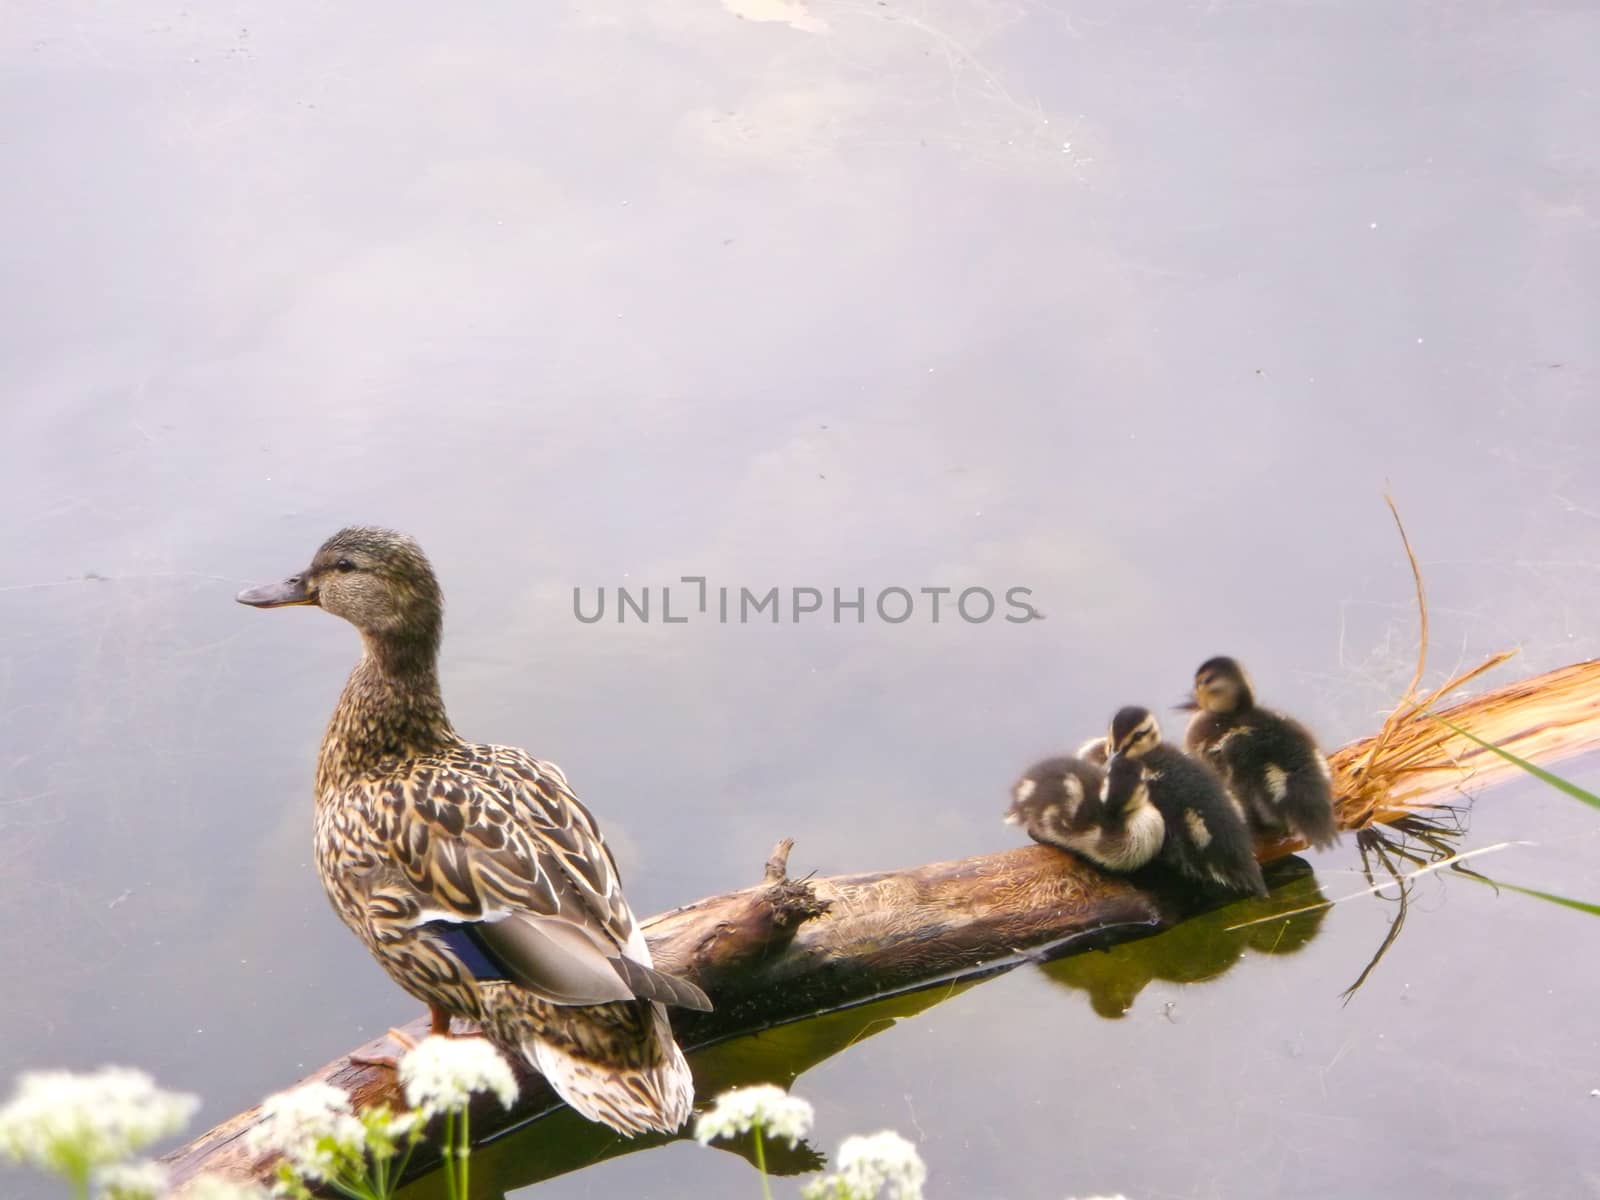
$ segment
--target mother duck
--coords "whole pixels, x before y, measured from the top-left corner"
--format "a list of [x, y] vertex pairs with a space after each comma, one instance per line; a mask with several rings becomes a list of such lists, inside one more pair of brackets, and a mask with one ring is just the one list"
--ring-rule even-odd
[[593, 820], [557, 767], [516, 748], [470, 743], [457, 735], [446, 714], [437, 676], [443, 600], [434, 571], [415, 540], [381, 528], [350, 527], [326, 540], [302, 574], [239, 593], [238, 602], [260, 608], [313, 604], [352, 623], [362, 635], [364, 654], [348, 680], [324, 737], [316, 770], [315, 856], [318, 873], [336, 911], [399, 986], [429, 1005], [435, 1033], [448, 1033], [451, 1015], [478, 1022], [490, 1040], [536, 1067], [574, 1109], [625, 1134], [676, 1130], [692, 1111], [693, 1080], [666, 1018], [665, 1003], [707, 1011], [711, 1004], [699, 987], [655, 970], [647, 944], [621, 892], [616, 865]]

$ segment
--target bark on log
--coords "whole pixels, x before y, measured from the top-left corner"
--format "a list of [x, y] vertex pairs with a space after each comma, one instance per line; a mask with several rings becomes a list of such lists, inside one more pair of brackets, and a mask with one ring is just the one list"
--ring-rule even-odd
[[[676, 1035], [689, 1054], [738, 1035], [949, 980], [1000, 970], [1027, 959], [1071, 953], [1150, 935], [1193, 913], [1192, 901], [1142, 876], [1135, 880], [1108, 876], [1069, 855], [1036, 845], [894, 871], [800, 880], [787, 877], [788, 840], [776, 847], [762, 883], [668, 911], [643, 923], [657, 966], [699, 982], [716, 1004], [712, 1013], [672, 1012]], [[1568, 667], [1488, 693], [1444, 711], [1445, 717], [1514, 752], [1546, 761], [1600, 744], [1600, 660]], [[276, 1164], [246, 1151], [244, 1136], [259, 1118], [257, 1109], [238, 1114], [165, 1157], [177, 1183], [203, 1172], [267, 1180]], [[1514, 769], [1502, 760], [1452, 735], [1448, 748], [1451, 768], [1407, 766], [1402, 781], [1405, 805], [1421, 807], [1468, 782], [1479, 787]], [[539, 1076], [525, 1073], [521, 1099], [509, 1114], [492, 1103], [473, 1110], [474, 1143], [489, 1141], [561, 1105]], [[402, 1108], [392, 1070], [353, 1063], [348, 1055], [307, 1076], [347, 1090], [358, 1108], [383, 1101]], [[1332, 755], [1336, 783], [1351, 778], [1371, 742], [1366, 738]], [[350, 1052], [372, 1058], [396, 1050], [382, 1037]], [[1260, 848], [1263, 860], [1283, 856], [1299, 847], [1289, 840]], [[421, 1017], [399, 1028], [418, 1040], [428, 1031]], [[985, 802], [998, 811], [1003, 786]]]

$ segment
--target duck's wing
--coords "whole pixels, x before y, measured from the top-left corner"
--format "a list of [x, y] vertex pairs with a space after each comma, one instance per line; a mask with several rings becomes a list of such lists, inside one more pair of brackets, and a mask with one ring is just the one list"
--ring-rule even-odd
[[383, 802], [396, 817], [391, 853], [415, 899], [409, 922], [430, 928], [477, 978], [506, 978], [555, 1003], [581, 1005], [642, 998], [688, 1007], [711, 1007], [698, 987], [654, 970], [647, 945], [622, 894], [615, 863], [590, 814], [577, 800], [559, 769], [510, 747], [465, 746], [445, 760], [421, 764], [402, 781], [389, 782]]

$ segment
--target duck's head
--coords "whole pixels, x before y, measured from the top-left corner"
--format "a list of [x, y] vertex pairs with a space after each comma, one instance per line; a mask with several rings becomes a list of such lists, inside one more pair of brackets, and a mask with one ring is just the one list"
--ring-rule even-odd
[[1161, 734], [1154, 715], [1146, 708], [1134, 706], [1121, 708], [1114, 716], [1110, 726], [1108, 744], [1112, 757], [1139, 758], [1161, 743]]
[[247, 589], [236, 596], [238, 603], [263, 608], [313, 604], [352, 623], [368, 640], [383, 643], [417, 643], [437, 645], [442, 614], [442, 598], [435, 574], [417, 542], [407, 535], [382, 528], [356, 526], [343, 529], [324, 542], [305, 569], [280, 582]]
[[1132, 816], [1151, 804], [1147, 785], [1144, 780], [1143, 769], [1137, 757], [1119, 755], [1110, 760], [1101, 794], [1102, 802], [1115, 802], [1116, 814], [1126, 818]]
[[1249, 678], [1239, 663], [1231, 657], [1219, 656], [1208, 660], [1197, 669], [1192, 697], [1181, 706], [1184, 711], [1204, 711], [1212, 713], [1230, 713], [1253, 706], [1253, 697]]

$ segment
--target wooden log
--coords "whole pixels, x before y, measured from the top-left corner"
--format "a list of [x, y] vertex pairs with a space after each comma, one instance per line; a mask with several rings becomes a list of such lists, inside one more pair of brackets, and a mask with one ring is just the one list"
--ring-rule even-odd
[[[715, 1001], [712, 1013], [672, 1012], [675, 1033], [687, 1052], [753, 1030], [960, 974], [1026, 947], [1094, 933], [1107, 945], [1119, 929], [1149, 933], [1163, 921], [1157, 901], [1124, 880], [1107, 876], [1058, 851], [1032, 845], [1003, 852], [899, 871], [801, 881], [781, 876], [661, 914], [644, 925], [658, 967], [697, 981]], [[266, 1180], [275, 1168], [271, 1159], [248, 1154], [243, 1136], [258, 1120], [255, 1108], [224, 1122], [166, 1159], [176, 1182], [204, 1170]], [[358, 1108], [381, 1102], [403, 1108], [393, 1070], [355, 1063], [347, 1055], [301, 1081], [324, 1080], [348, 1092]], [[522, 1098], [509, 1114], [492, 1103], [473, 1110], [474, 1137], [490, 1137], [554, 1108], [560, 1101], [537, 1074], [522, 1072]], [[397, 1053], [386, 1035], [351, 1052], [357, 1058]], [[396, 1028], [418, 1041], [428, 1030], [422, 1017]]]
[[[1004, 969], [1030, 958], [1074, 953], [1156, 933], [1195, 912], [1192, 900], [1141, 875], [1137, 880], [1106, 875], [1068, 854], [1036, 845], [893, 871], [799, 880], [787, 877], [789, 841], [776, 847], [761, 884], [695, 902], [650, 918], [643, 926], [658, 967], [697, 981], [715, 1001], [712, 1013], [673, 1011], [674, 1031], [699, 1068], [696, 1052], [739, 1035], [946, 981]], [[1566, 667], [1445, 709], [1446, 718], [1525, 757], [1555, 758], [1600, 744], [1600, 660]], [[1434, 746], [1430, 760], [1408, 755], [1395, 777], [1389, 803], [1373, 808], [1369, 785], [1379, 766], [1369, 759], [1373, 738], [1351, 744], [1331, 757], [1345, 812], [1391, 819], [1471, 784], [1482, 786], [1514, 770], [1502, 760], [1421, 718], [1428, 725], [1414, 734]], [[203, 1173], [267, 1180], [276, 1163], [247, 1151], [244, 1136], [260, 1119], [255, 1108], [231, 1118], [165, 1157], [176, 1183]], [[308, 1075], [346, 1090], [358, 1108], [380, 1102], [402, 1107], [393, 1071], [351, 1061], [396, 1052], [382, 1037]], [[484, 1142], [563, 1106], [539, 1076], [524, 1072], [522, 1097], [510, 1113], [489, 1102], [473, 1110], [474, 1143]], [[1264, 861], [1291, 853], [1299, 844], [1286, 840], [1259, 848]], [[398, 1028], [417, 1040], [428, 1032], [422, 1017]]]

